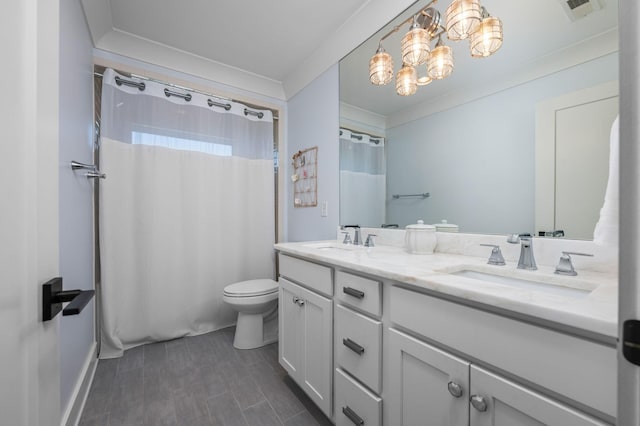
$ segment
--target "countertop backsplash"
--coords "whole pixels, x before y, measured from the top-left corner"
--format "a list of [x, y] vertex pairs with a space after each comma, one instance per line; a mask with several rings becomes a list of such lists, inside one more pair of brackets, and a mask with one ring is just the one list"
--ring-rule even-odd
[[[541, 265], [552, 266], [556, 265], [563, 251], [569, 251], [592, 254], [594, 257], [572, 256], [572, 261], [577, 271], [588, 270], [612, 274], [618, 274], [618, 248], [598, 245], [592, 241], [557, 238], [540, 238], [534, 237], [533, 242], [534, 253], [537, 264]], [[499, 245], [506, 261], [517, 262], [520, 254], [520, 244], [513, 244], [507, 243], [507, 235], [476, 234], [441, 232], [436, 232], [437, 241], [436, 252], [489, 258], [492, 249], [479, 244], [492, 244]], [[404, 247], [405, 229], [371, 228], [361, 228], [362, 243], [366, 240], [367, 234], [375, 234], [374, 241], [376, 245], [399, 247]], [[336, 236], [337, 242], [342, 242], [344, 237], [343, 232], [349, 231], [353, 240], [354, 229], [343, 230], [338, 226]], [[430, 255], [415, 255], [428, 257]]]

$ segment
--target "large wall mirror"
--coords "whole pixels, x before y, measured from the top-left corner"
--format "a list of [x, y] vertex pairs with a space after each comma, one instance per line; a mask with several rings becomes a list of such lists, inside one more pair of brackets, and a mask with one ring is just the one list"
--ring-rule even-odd
[[[453, 42], [443, 36], [442, 41], [453, 49], [455, 68], [450, 76], [419, 87], [413, 96], [396, 95], [395, 78], [388, 85], [376, 86], [369, 82], [369, 60], [375, 54], [381, 38], [402, 22], [427, 6], [428, 1], [419, 1], [340, 61], [341, 134], [340, 139], [340, 223], [374, 227], [397, 225], [401, 228], [420, 219], [427, 223], [439, 223], [444, 220], [459, 226], [460, 232], [499, 234], [528, 232], [537, 235], [562, 230], [567, 238], [591, 239], [604, 197], [609, 169], [610, 128], [618, 112], [618, 5], [616, 0], [590, 0], [571, 10], [580, 3], [561, 0], [483, 0], [482, 4], [490, 14], [503, 20], [504, 43], [494, 55], [484, 58], [470, 57], [468, 40]], [[384, 48], [393, 58], [396, 74], [402, 64], [400, 43], [410, 26], [405, 25], [382, 42]], [[442, 0], [432, 5], [444, 16], [450, 0]], [[426, 74], [426, 65], [417, 67], [418, 76]]]

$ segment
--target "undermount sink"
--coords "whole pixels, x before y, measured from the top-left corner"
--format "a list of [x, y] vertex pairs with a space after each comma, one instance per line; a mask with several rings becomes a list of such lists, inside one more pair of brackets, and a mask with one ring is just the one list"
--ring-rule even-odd
[[360, 250], [365, 246], [357, 246], [350, 244], [345, 244], [334, 242], [321, 242], [319, 243], [305, 244], [304, 247], [311, 248], [319, 250], [342, 250], [349, 251]]
[[588, 296], [590, 292], [595, 289], [591, 286], [588, 288], [582, 288], [569, 286], [557, 283], [552, 283], [536, 281], [478, 271], [468, 269], [452, 272], [453, 275], [505, 286], [515, 288], [552, 294], [566, 297], [579, 298]]

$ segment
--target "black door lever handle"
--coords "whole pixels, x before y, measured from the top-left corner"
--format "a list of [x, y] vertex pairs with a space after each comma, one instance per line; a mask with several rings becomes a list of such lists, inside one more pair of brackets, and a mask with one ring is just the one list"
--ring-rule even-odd
[[[74, 290], [62, 291], [62, 277], [56, 277], [43, 284], [42, 312], [43, 314], [43, 321], [48, 321], [52, 319], [62, 310], [64, 316], [75, 315], [79, 314], [94, 296], [94, 290]], [[62, 309], [62, 303], [71, 302], [68, 306]]]

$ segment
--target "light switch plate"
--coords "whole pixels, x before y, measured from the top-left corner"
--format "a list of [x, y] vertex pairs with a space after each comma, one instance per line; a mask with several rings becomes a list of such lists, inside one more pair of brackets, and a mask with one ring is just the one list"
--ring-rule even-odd
[[328, 201], [323, 201], [321, 207], [321, 217], [327, 217], [328, 215]]

